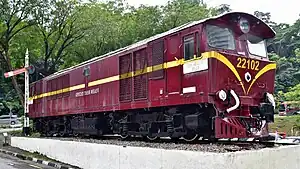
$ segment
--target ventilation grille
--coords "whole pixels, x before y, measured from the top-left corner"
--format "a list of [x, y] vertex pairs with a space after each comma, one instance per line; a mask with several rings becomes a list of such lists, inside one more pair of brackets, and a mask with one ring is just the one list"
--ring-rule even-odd
[[151, 77], [152, 79], [156, 79], [163, 78], [164, 76], [163, 61], [164, 63], [164, 42], [163, 40], [153, 44], [152, 51], [152, 60], [153, 72]]
[[134, 70], [135, 74], [134, 79], [134, 99], [137, 100], [142, 99], [146, 99], [147, 97], [148, 88], [147, 87], [147, 58], [145, 49], [143, 50], [142, 50], [135, 52], [134, 57]]
[[131, 54], [127, 54], [129, 55], [122, 56], [119, 58], [119, 62], [120, 78], [121, 78], [120, 81], [120, 101], [124, 102], [125, 101], [131, 101], [132, 99], [132, 92], [131, 94], [132, 88], [132, 80], [131, 76], [132, 68], [132, 59]]

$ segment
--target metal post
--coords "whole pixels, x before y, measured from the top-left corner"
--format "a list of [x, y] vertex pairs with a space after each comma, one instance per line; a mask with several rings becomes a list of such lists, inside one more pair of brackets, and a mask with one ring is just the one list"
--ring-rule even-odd
[[[29, 110], [29, 106], [28, 102], [29, 98], [29, 76], [28, 71], [25, 71], [25, 89], [24, 106], [24, 124], [23, 131], [24, 129], [24, 134], [27, 135], [29, 134], [29, 118], [28, 114]], [[28, 49], [26, 49], [25, 60], [25, 68], [28, 68], [29, 66], [29, 56]]]

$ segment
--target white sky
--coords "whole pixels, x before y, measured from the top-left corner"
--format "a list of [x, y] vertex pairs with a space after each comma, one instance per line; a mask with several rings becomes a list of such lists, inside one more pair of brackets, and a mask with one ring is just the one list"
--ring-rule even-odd
[[[217, 6], [221, 4], [229, 4], [234, 11], [248, 12], [249, 13], [253, 14], [255, 10], [257, 10], [263, 12], [270, 12], [271, 14], [271, 20], [278, 23], [284, 23], [293, 24], [299, 18], [300, 11], [299, 9], [300, 1], [292, 0], [243, 0], [245, 1], [239, 0], [204, 0], [204, 2], [210, 6]], [[164, 5], [169, 0], [127, 0], [130, 5], [138, 6], [139, 4], [156, 5]]]

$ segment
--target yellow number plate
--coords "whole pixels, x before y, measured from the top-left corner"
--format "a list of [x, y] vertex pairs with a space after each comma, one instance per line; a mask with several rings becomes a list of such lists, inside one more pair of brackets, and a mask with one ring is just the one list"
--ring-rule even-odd
[[259, 69], [260, 62], [258, 61], [253, 60], [244, 58], [237, 58], [238, 63], [237, 64], [237, 68], [248, 69], [254, 70], [258, 71]]

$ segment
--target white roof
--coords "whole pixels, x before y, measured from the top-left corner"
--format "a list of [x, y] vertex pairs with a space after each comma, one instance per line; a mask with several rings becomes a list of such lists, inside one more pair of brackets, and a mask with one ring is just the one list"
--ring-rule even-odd
[[[250, 15], [256, 18], [254, 15], [248, 13], [240, 12], [229, 12], [227, 13], [208, 18], [196, 21], [192, 21], [170, 30], [153, 36], [133, 44], [108, 53], [91, 59], [76, 65], [59, 71], [55, 73], [44, 78], [45, 79], [51, 79], [56, 76], [59, 75], [63, 74], [69, 71], [70, 70], [74, 70], [72, 69], [83, 67], [87, 65], [103, 59], [109, 57], [128, 51], [140, 46], [146, 45], [150, 42], [161, 38], [179, 31], [208, 21], [209, 20], [211, 20], [219, 18], [226, 15], [235, 13], [238, 14], [243, 14]], [[258, 18], [259, 20], [267, 25], [267, 24]], [[271, 27], [269, 27], [274, 33], [275, 35], [275, 33]]]

